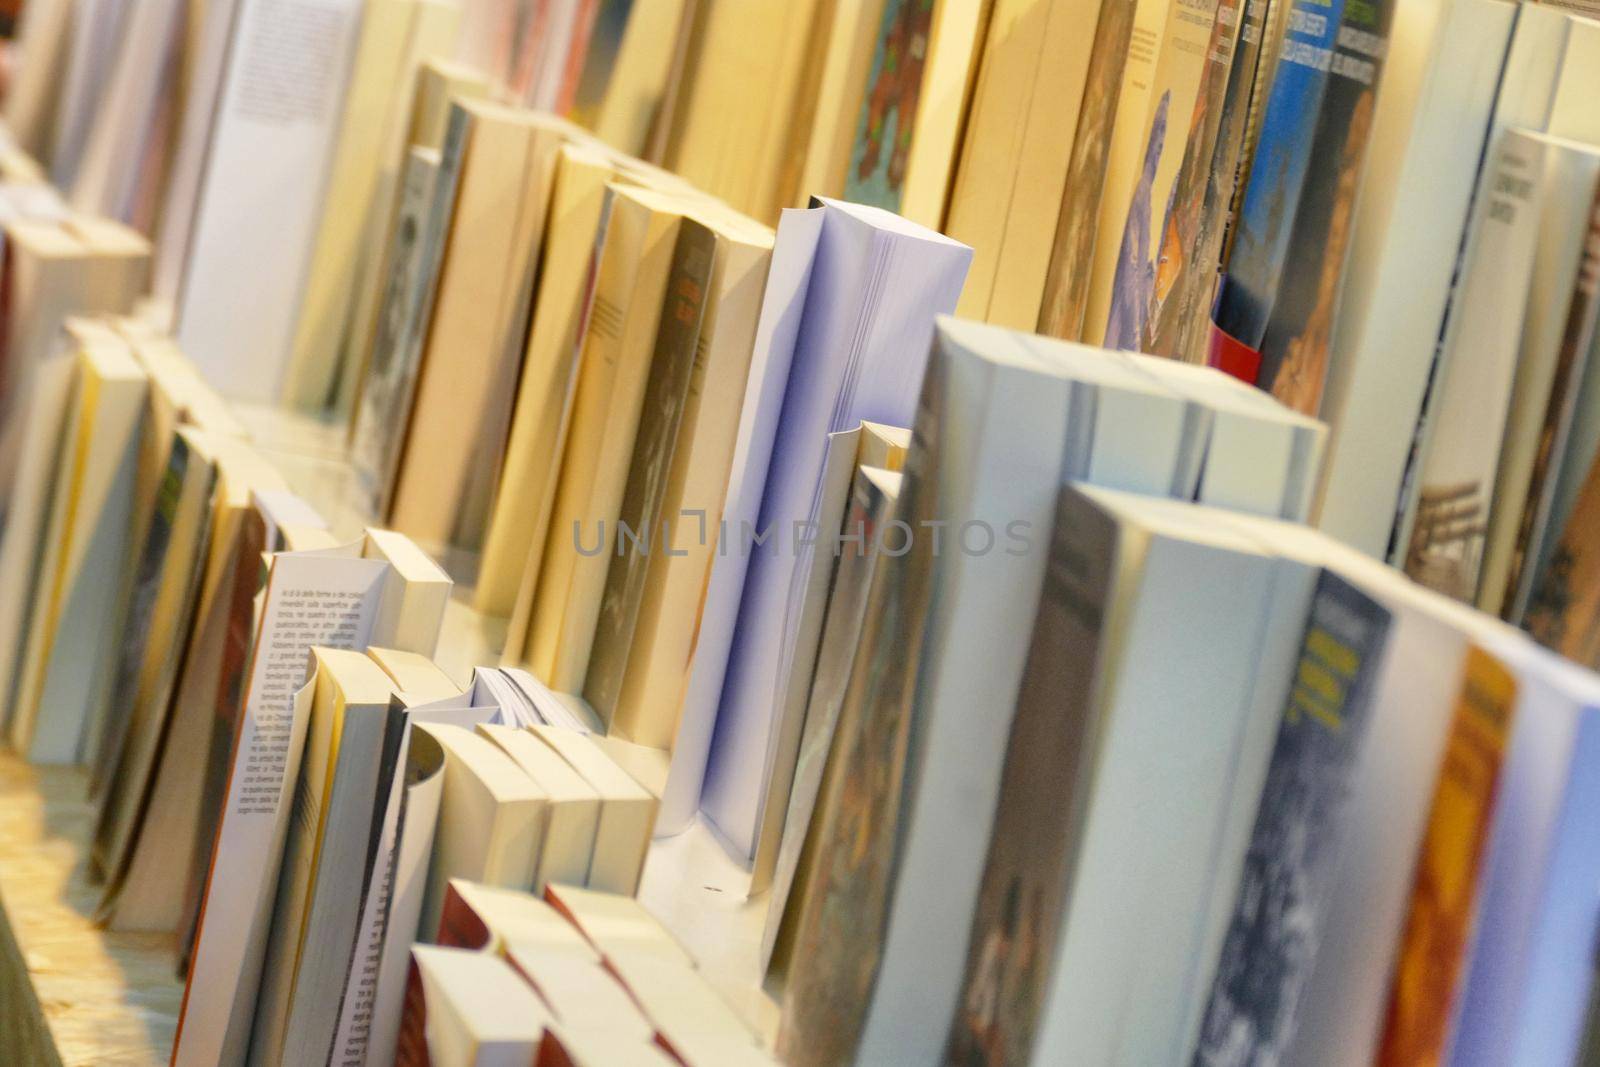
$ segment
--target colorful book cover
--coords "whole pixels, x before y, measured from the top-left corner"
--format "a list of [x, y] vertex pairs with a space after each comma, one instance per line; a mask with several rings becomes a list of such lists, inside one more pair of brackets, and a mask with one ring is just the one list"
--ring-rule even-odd
[[1115, 522], [1080, 498], [1064, 495], [1059, 505], [1046, 579], [1010, 734], [986, 865], [970, 934], [964, 984], [947, 1046], [946, 1062], [954, 1064], [1028, 1063], [1047, 991], [1051, 949], [1058, 943], [1086, 792], [1084, 787], [1093, 753], [1095, 679], [1102, 655], [1102, 625], [1116, 572], [1117, 530]]
[[1327, 374], [1331, 336], [1353, 228], [1356, 199], [1375, 112], [1375, 100], [1395, 4], [1393, 0], [1348, 0], [1334, 50], [1312, 153], [1313, 162], [1306, 173], [1286, 258], [1282, 263], [1261, 347], [1262, 363], [1258, 381], [1288, 407], [1313, 416], [1317, 415]]
[[1468, 650], [1463, 682], [1419, 854], [1411, 905], [1399, 947], [1383, 1035], [1375, 1064], [1380, 1067], [1443, 1063], [1449, 1029], [1465, 966], [1483, 858], [1493, 817], [1499, 777], [1510, 734], [1517, 688], [1516, 679], [1501, 662], [1474, 646]]
[[1595, 533], [1600, 530], [1600, 456], [1597, 456], [1535, 590], [1523, 625], [1541, 643], [1580, 664], [1600, 670], [1600, 542]]
[[[1141, 350], [1146, 335], [1155, 294], [1166, 221], [1174, 203], [1184, 158], [1197, 132], [1202, 132], [1206, 119], [1202, 93], [1209, 73], [1217, 67], [1212, 58], [1216, 43], [1218, 0], [1173, 0], [1170, 5], [1151, 92], [1152, 107], [1144, 129], [1145, 146], [1143, 168], [1128, 207], [1114, 264], [1104, 346], [1124, 350]], [[1229, 0], [1231, 24], [1236, 25], [1234, 2]]]
[[[883, 950], [911, 741], [913, 700], [919, 672], [923, 631], [931, 600], [933, 559], [930, 538], [916, 538], [909, 552], [881, 560], [874, 574], [855, 664], [839, 713], [828, 784], [817, 805], [830, 816], [814, 830], [819, 860], [795, 927], [792, 963], [784, 992], [777, 1053], [788, 1067], [826, 1067], [851, 1061], [861, 1039]], [[914, 530], [937, 514], [931, 473], [936, 469], [947, 375], [938, 359], [928, 364], [912, 448], [908, 455], [897, 511]]]
[[593, 129], [605, 100], [635, 0], [602, 0], [593, 15], [594, 20], [587, 43], [586, 52], [582, 57], [582, 68], [573, 88], [569, 116], [574, 121], [588, 128]]
[[1327, 893], [1335, 874], [1342, 813], [1353, 768], [1367, 726], [1390, 621], [1387, 611], [1357, 588], [1328, 570], [1318, 578], [1294, 679], [1272, 753], [1234, 909], [1204, 1013], [1194, 1064], [1199, 1067], [1279, 1063], [1293, 1035], [1299, 999], [1311, 972]]
[[845, 181], [844, 199], [899, 211], [929, 47], [935, 0], [886, 0]]
[[1246, 186], [1233, 247], [1216, 309], [1215, 325], [1221, 332], [1249, 349], [1258, 349], [1264, 336], [1308, 172], [1335, 43], [1346, 0], [1295, 0], [1288, 18], [1282, 52], [1263, 114], [1260, 136]]
[[1069, 340], [1079, 340], [1086, 311], [1091, 261], [1098, 228], [1100, 193], [1108, 164], [1109, 142], [1122, 88], [1124, 70], [1132, 40], [1136, 0], [1103, 0], [1100, 10], [1059, 216], [1045, 285], [1038, 328], [1041, 333]]
[[1162, 234], [1152, 303], [1141, 351], [1169, 357], [1191, 358], [1183, 343], [1193, 316], [1208, 317], [1228, 199], [1235, 181], [1250, 96], [1256, 73], [1270, 0], [1244, 0], [1224, 0], [1218, 5], [1205, 78], [1197, 97], [1189, 140]]

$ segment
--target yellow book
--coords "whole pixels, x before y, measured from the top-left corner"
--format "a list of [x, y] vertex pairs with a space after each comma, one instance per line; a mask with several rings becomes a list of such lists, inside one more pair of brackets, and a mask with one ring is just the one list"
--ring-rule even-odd
[[564, 138], [560, 127], [533, 112], [486, 104], [457, 105], [466, 129], [454, 211], [442, 255], [431, 321], [427, 329], [412, 414], [389, 518], [390, 525], [434, 549], [452, 543], [475, 549], [481, 541], [495, 459], [502, 451], [522, 353], [524, 316], [544, 229], [556, 154]]
[[[574, 692], [582, 688], [629, 464], [683, 208], [681, 202], [653, 190], [611, 186], [612, 205], [574, 396], [571, 422], [530, 618], [526, 660], [535, 674], [557, 691]], [[599, 538], [601, 551], [579, 550]]]
[[606, 194], [606, 184], [614, 175], [614, 167], [602, 154], [589, 147], [569, 144], [560, 150], [546, 243], [542, 254], [541, 277], [506, 454], [506, 460], [483, 548], [475, 604], [485, 615], [509, 616], [527, 571], [540, 561], [559, 465], [551, 460], [560, 453], [562, 429], [581, 340], [578, 335], [590, 285], [589, 269]]

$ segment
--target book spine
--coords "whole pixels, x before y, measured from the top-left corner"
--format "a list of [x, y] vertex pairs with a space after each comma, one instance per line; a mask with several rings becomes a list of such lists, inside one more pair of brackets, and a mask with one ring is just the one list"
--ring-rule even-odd
[[1595, 335], [1597, 313], [1600, 309], [1600, 187], [1590, 211], [1590, 221], [1559, 350], [1552, 389], [1540, 430], [1526, 502], [1519, 520], [1504, 599], [1508, 607], [1507, 620], [1516, 625], [1526, 610], [1535, 578], [1532, 572], [1552, 503], [1557, 457], [1563, 453], [1573, 420], [1583, 369]]
[[1393, 0], [1347, 0], [1334, 48], [1310, 162], [1301, 192], [1289, 247], [1297, 252], [1283, 261], [1262, 343], [1263, 362], [1258, 381], [1288, 407], [1315, 416], [1319, 411], [1346, 257], [1354, 226], [1355, 202], [1374, 119], [1376, 98], [1395, 4]]
[[1260, 349], [1278, 277], [1288, 253], [1290, 237], [1306, 178], [1345, 1], [1296, 0], [1288, 16], [1282, 53], [1263, 115], [1261, 131], [1239, 214], [1239, 222], [1216, 311], [1216, 326], [1245, 346]]
[[1400, 941], [1383, 1036], [1374, 1064], [1378, 1067], [1444, 1062], [1450, 1027], [1466, 963], [1484, 855], [1495, 808], [1498, 781], [1509, 740], [1517, 688], [1514, 676], [1495, 658], [1475, 647], [1469, 648], [1462, 685], [1419, 854], [1411, 906]]
[[1341, 815], [1355, 761], [1369, 718], [1389, 625], [1388, 613], [1354, 586], [1326, 570], [1319, 576], [1291, 690], [1274, 746], [1245, 861], [1239, 892], [1204, 1013], [1194, 1067], [1221, 1067], [1225, 1064], [1281, 1062], [1293, 1036], [1299, 998], [1309, 977], [1327, 893], [1336, 871]]
[[1600, 669], [1600, 543], [1596, 543], [1595, 531], [1600, 529], [1600, 456], [1596, 457], [1578, 496], [1559, 542], [1554, 548], [1534, 590], [1523, 625], [1539, 642], [1580, 664]]

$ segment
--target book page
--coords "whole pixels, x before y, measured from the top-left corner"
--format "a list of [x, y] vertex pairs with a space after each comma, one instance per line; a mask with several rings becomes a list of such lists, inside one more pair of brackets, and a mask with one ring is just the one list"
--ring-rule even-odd
[[253, 657], [243, 716], [234, 750], [225, 807], [209, 875], [172, 1064], [180, 1067], [242, 1062], [254, 1013], [278, 871], [311, 703], [309, 689], [302, 690], [310, 647], [364, 648], [376, 618], [386, 563], [329, 556], [284, 554], [274, 557]]

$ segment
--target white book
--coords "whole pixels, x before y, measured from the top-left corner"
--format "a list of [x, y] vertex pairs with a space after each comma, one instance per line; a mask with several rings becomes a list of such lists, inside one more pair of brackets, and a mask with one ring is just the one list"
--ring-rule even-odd
[[[697, 719], [715, 702], [715, 732], [700, 798], [701, 810], [738, 852], [750, 857], [754, 851], [779, 695], [785, 691], [792, 662], [794, 628], [785, 607], [791, 583], [809, 574], [813, 554], [798, 542], [797, 530], [816, 525], [819, 487], [828, 432], [854, 427], [863, 419], [905, 426], [914, 411], [934, 315], [954, 309], [972, 254], [968, 247], [882, 210], [820, 200], [804, 216], [817, 231], [803, 287], [784, 284], [777, 260], [792, 253], [781, 236], [775, 251], [739, 435], [746, 448], [737, 447], [725, 518], [729, 523], [715, 562], [683, 719]], [[766, 530], [771, 535], [763, 545], [751, 543]], [[744, 421], [756, 423], [747, 438]]]
[[1503, 66], [1520, 7], [1502, 0], [1430, 0], [1397, 6], [1356, 214], [1321, 411], [1333, 431], [1317, 521], [1319, 528], [1379, 559], [1386, 555], [1406, 467], [1452, 285], [1455, 263], [1464, 239]]
[[428, 1063], [436, 1067], [508, 1067], [532, 1063], [545, 1029], [555, 1021], [541, 1000], [503, 959], [484, 954], [420, 945], [412, 949], [413, 980], [419, 982], [421, 995], [415, 1007], [423, 1012], [423, 1018], [406, 1020], [407, 1027], [417, 1027]]
[[211, 384], [230, 397], [260, 401], [276, 400], [282, 385], [345, 90], [361, 15], [361, 0], [315, 0], [288, 8], [268, 0], [240, 0], [230, 41], [181, 284], [176, 295], [175, 336]]
[[593, 856], [600, 815], [600, 795], [583, 776], [547, 745], [525, 730], [504, 725], [486, 724], [479, 727], [479, 733], [495, 745], [543, 791], [547, 799], [548, 815], [529, 888], [538, 893], [550, 882], [586, 884]]
[[1587, 154], [1565, 151], [1550, 139], [1516, 128], [1503, 133], [1490, 164], [1487, 193], [1477, 204], [1480, 221], [1443, 342], [1433, 395], [1423, 418], [1421, 454], [1410, 491], [1409, 520], [1402, 524], [1397, 548], [1407, 574], [1430, 587], [1468, 602], [1476, 596], [1487, 524], [1538, 246], [1547, 175], [1560, 175], [1562, 156], [1577, 164]]
[[636, 959], [650, 957], [682, 969], [693, 969], [694, 960], [665, 927], [636, 898], [563, 884], [552, 884], [545, 893], [549, 902], [579, 930], [603, 957]]
[[[925, 1020], [951, 1018], [955, 1010], [966, 946], [949, 933], [969, 926], [980, 884], [1010, 724], [1027, 650], [1015, 635], [1028, 632], [1043, 584], [1047, 544], [1064, 470], [1086, 467], [1138, 477], [1115, 488], [1146, 491], [1172, 485], [1185, 464], [1186, 437], [1180, 432], [1117, 438], [1129, 449], [1117, 454], [1084, 451], [1093, 431], [1074, 419], [1084, 387], [1102, 392], [1104, 384], [1080, 386], [1078, 376], [1108, 365], [1095, 349], [1078, 349], [1076, 365], [1059, 349], [1058, 358], [1042, 359], [1015, 334], [950, 319], [940, 319], [928, 375], [930, 395], [913, 433], [938, 439], [936, 467], [925, 475], [935, 488], [934, 518], [957, 530], [970, 523], [988, 527], [998, 539], [994, 550], [978, 555], [946, 551], [933, 560], [933, 610], [926, 622], [915, 708], [920, 734], [908, 759], [908, 776], [917, 766], [940, 767], [940, 787], [923, 789], [909, 781], [901, 818], [899, 871], [874, 996], [859, 1052], [863, 1063], [906, 1056], [906, 1062], [935, 1062], [946, 1034]], [[1117, 373], [1139, 383], [1151, 416], [1162, 402], [1171, 427], [1182, 428], [1189, 406], [1124, 367]], [[972, 715], [973, 707], [994, 709], [992, 714]]]
[[648, 1045], [655, 1031], [621, 984], [596, 960], [559, 952], [554, 953], [520, 945], [511, 945], [506, 954], [508, 961], [530, 985], [554, 1015], [558, 1023], [574, 1031], [602, 1032], [614, 1037]]
[[93, 124], [105, 104], [110, 78], [134, 4], [124, 0], [72, 0], [65, 59], [60, 75], [62, 82], [47, 159], [53, 184], [68, 190], [75, 180]]
[[593, 849], [585, 883], [590, 889], [632, 896], [638, 890], [659, 802], [593, 742], [589, 736], [561, 726], [540, 725], [528, 730], [572, 766], [595, 791], [599, 802]]

